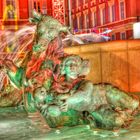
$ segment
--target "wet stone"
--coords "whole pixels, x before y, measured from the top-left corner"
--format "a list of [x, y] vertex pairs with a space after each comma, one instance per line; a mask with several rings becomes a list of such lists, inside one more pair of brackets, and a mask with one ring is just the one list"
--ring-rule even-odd
[[140, 140], [140, 116], [137, 116], [135, 120], [133, 122], [128, 128], [122, 129], [115, 131], [111, 131], [99, 129], [90, 129], [90, 126], [86, 125], [82, 125], [73, 127], [65, 127], [57, 129], [52, 129], [48, 132], [44, 126], [40, 122], [36, 121], [28, 116], [24, 109], [20, 107], [21, 108], [1, 108], [0, 111], [0, 140], [72, 140], [100, 140]]

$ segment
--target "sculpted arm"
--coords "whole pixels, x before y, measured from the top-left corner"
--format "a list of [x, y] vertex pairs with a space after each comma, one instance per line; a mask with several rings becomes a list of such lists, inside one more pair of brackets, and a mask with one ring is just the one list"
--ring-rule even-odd
[[87, 110], [87, 107], [88, 109], [91, 103], [92, 96], [93, 90], [93, 85], [92, 83], [88, 81], [83, 81], [85, 82], [82, 82], [78, 90], [75, 91], [72, 96], [69, 97], [66, 102], [69, 109], [73, 109], [78, 111], [82, 111]]

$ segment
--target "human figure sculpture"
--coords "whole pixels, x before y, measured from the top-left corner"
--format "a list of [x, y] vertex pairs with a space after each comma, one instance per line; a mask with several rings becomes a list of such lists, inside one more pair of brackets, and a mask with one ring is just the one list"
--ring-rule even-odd
[[[18, 67], [12, 62], [8, 60], [2, 63], [7, 66], [7, 73], [10, 79], [14, 84], [17, 89], [23, 89], [25, 95], [29, 96], [31, 100], [27, 101], [27, 111], [33, 111], [39, 110], [46, 120], [46, 121], [50, 127], [68, 126], [72, 126], [82, 124], [89, 124], [93, 127], [99, 127], [109, 129], [124, 127], [128, 125], [137, 111], [139, 106], [139, 101], [129, 96], [124, 92], [116, 88], [111, 85], [95, 85], [90, 81], [86, 80], [85, 77], [89, 72], [89, 61], [84, 59], [77, 55], [69, 55], [64, 53], [62, 44], [61, 39], [61, 34], [62, 32], [66, 33], [69, 32], [67, 27], [66, 27], [61, 24], [56, 20], [50, 17], [40, 15], [39, 13], [34, 12], [34, 18], [31, 19], [31, 21], [37, 24], [34, 42], [32, 50], [30, 50], [29, 55], [25, 60], [22, 66]], [[33, 107], [33, 110], [28, 108]]]
[[[77, 124], [89, 123], [96, 128], [97, 126], [102, 128], [111, 129], [128, 126], [131, 121], [133, 117], [133, 114], [137, 109], [139, 105], [139, 102], [118, 89], [110, 85], [93, 85], [93, 83], [83, 78], [89, 71], [88, 62], [87, 60], [84, 60], [80, 57], [76, 55], [71, 55], [64, 58], [60, 66], [60, 77], [64, 76], [65, 78], [60, 82], [58, 86], [55, 86], [55, 89], [51, 88], [49, 92], [43, 98], [42, 103], [46, 103], [40, 107], [39, 108], [42, 113], [50, 123], [50, 127], [55, 127], [67, 124], [67, 121], [72, 121], [71, 118], [65, 122], [64, 118], [67, 117], [67, 118], [75, 111], [80, 112], [77, 114], [75, 114], [76, 121], [73, 119]], [[35, 94], [35, 99], [37, 102], [40, 97], [40, 94], [37, 91]], [[52, 103], [43, 102], [49, 98], [51, 95]], [[73, 126], [73, 122], [71, 122], [70, 126]], [[65, 89], [67, 86], [67, 90]], [[53, 124], [55, 121], [55, 125]], [[39, 103], [40, 105], [40, 100]], [[62, 122], [63, 119], [63, 124]]]

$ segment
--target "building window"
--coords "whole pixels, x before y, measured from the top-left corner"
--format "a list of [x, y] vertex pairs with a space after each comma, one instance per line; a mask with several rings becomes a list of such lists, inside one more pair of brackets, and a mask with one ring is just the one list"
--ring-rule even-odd
[[74, 25], [73, 26], [75, 31], [77, 31], [77, 18], [74, 18], [74, 22], [73, 23]]
[[41, 11], [40, 2], [38, 0], [34, 0], [34, 5], [33, 9], [34, 9], [38, 12], [40, 13]]
[[79, 29], [82, 29], [82, 16], [80, 16], [78, 17], [79, 21], [79, 27], [78, 25]]
[[33, 9], [40, 13], [44, 14], [45, 16], [47, 13], [47, 1], [46, 0], [42, 0], [41, 2], [38, 0], [29, 0], [29, 17], [32, 17], [32, 13]]
[[89, 29], [89, 14], [86, 14], [86, 19], [87, 25], [87, 29]]
[[77, 17], [77, 21], [78, 29], [80, 29], [80, 26], [79, 28], [80, 24], [80, 20], [78, 15]]
[[92, 13], [90, 15], [91, 23], [91, 27], [94, 27], [94, 12], [92, 10]]
[[42, 0], [42, 3], [39, 3], [41, 2], [37, 0], [33, 0], [33, 8], [31, 8], [36, 10], [36, 11], [40, 13], [41, 12], [43, 14], [47, 14], [47, 1], [46, 0]]
[[38, 10], [39, 14], [41, 11], [40, 7], [40, 3], [38, 1]]
[[110, 7], [108, 7], [108, 22], [112, 21], [110, 19]]
[[111, 37], [111, 40], [116, 40], [116, 37], [114, 33]]
[[93, 25], [97, 26], [97, 12], [95, 10], [94, 15], [94, 22], [95, 24]]
[[34, 9], [36, 10], [37, 9], [37, 5], [35, 1], [34, 2]]
[[105, 24], [106, 22], [106, 17], [105, 12], [105, 8], [103, 8], [102, 11], [102, 23]]
[[17, 18], [16, 6], [17, 8], [15, 0], [6, 0], [6, 4], [5, 11], [4, 18], [9, 19], [13, 19]]
[[42, 2], [42, 14], [46, 15], [47, 13], [47, 2], [48, 1], [44, 0]]
[[126, 33], [125, 32], [121, 32], [120, 35], [121, 40], [127, 39], [126, 38]]
[[120, 4], [120, 18], [122, 21], [125, 17], [125, 14], [124, 1], [121, 1]]
[[112, 13], [112, 22], [116, 21], [115, 20], [115, 5], [114, 3], [111, 7]]

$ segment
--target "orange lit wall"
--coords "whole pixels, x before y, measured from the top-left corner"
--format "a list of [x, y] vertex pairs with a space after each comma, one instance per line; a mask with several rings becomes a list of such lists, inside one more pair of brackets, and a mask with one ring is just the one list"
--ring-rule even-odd
[[88, 76], [87, 75], [87, 79], [91, 80], [94, 84], [103, 83], [110, 83], [127, 92], [140, 92], [140, 44], [140, 40], [120, 40], [118, 41], [113, 41], [102, 43], [98, 43], [83, 45], [68, 47], [65, 48], [65, 52], [69, 54], [77, 54], [84, 58], [89, 59], [90, 63], [90, 72]]
[[47, 4], [47, 13], [48, 15], [52, 15], [52, 0], [46, 0]]
[[[140, 7], [140, 0], [138, 0], [136, 3], [137, 7]], [[137, 8], [137, 15], [140, 16], [140, 8]]]
[[[12, 29], [15, 25], [16, 23], [20, 29], [20, 25], [21, 26], [28, 23], [29, 15], [30, 12], [31, 14], [31, 11], [29, 11], [29, 7], [33, 9], [34, 9], [33, 5], [34, 6], [33, 2], [34, 4], [34, 0], [32, 0], [32, 1], [32, 5], [31, 7], [29, 6], [29, 2], [31, 2], [31, 1], [27, 0], [16, 0], [17, 2], [17, 6], [16, 4], [18, 18], [15, 24], [15, 20], [13, 19], [7, 19], [2, 22], [1, 21], [3, 20], [3, 16], [4, 12], [3, 14], [4, 10], [3, 12], [4, 6], [4, 0], [0, 0], [0, 29], [2, 29], [2, 24], [5, 28], [6, 29]], [[40, 3], [40, 9], [42, 9], [43, 5], [43, 3], [47, 2], [46, 3], [46, 7], [47, 15], [50, 15], [51, 17], [52, 13], [52, 0], [41, 0], [37, 1]]]
[[29, 11], [28, 6], [28, 0], [19, 0], [19, 15], [20, 19], [28, 19], [29, 15], [27, 14], [29, 13], [28, 9]]
[[133, 17], [137, 16], [137, 11], [136, 13], [137, 9], [136, 11], [137, 6], [136, 8], [136, 2], [139, 0], [127, 0], [126, 5], [126, 7], [129, 7], [127, 8], [126, 9], [126, 17]]
[[3, 3], [1, 0], [0, 5], [0, 19], [2, 19], [3, 13], [3, 5], [2, 7]]

